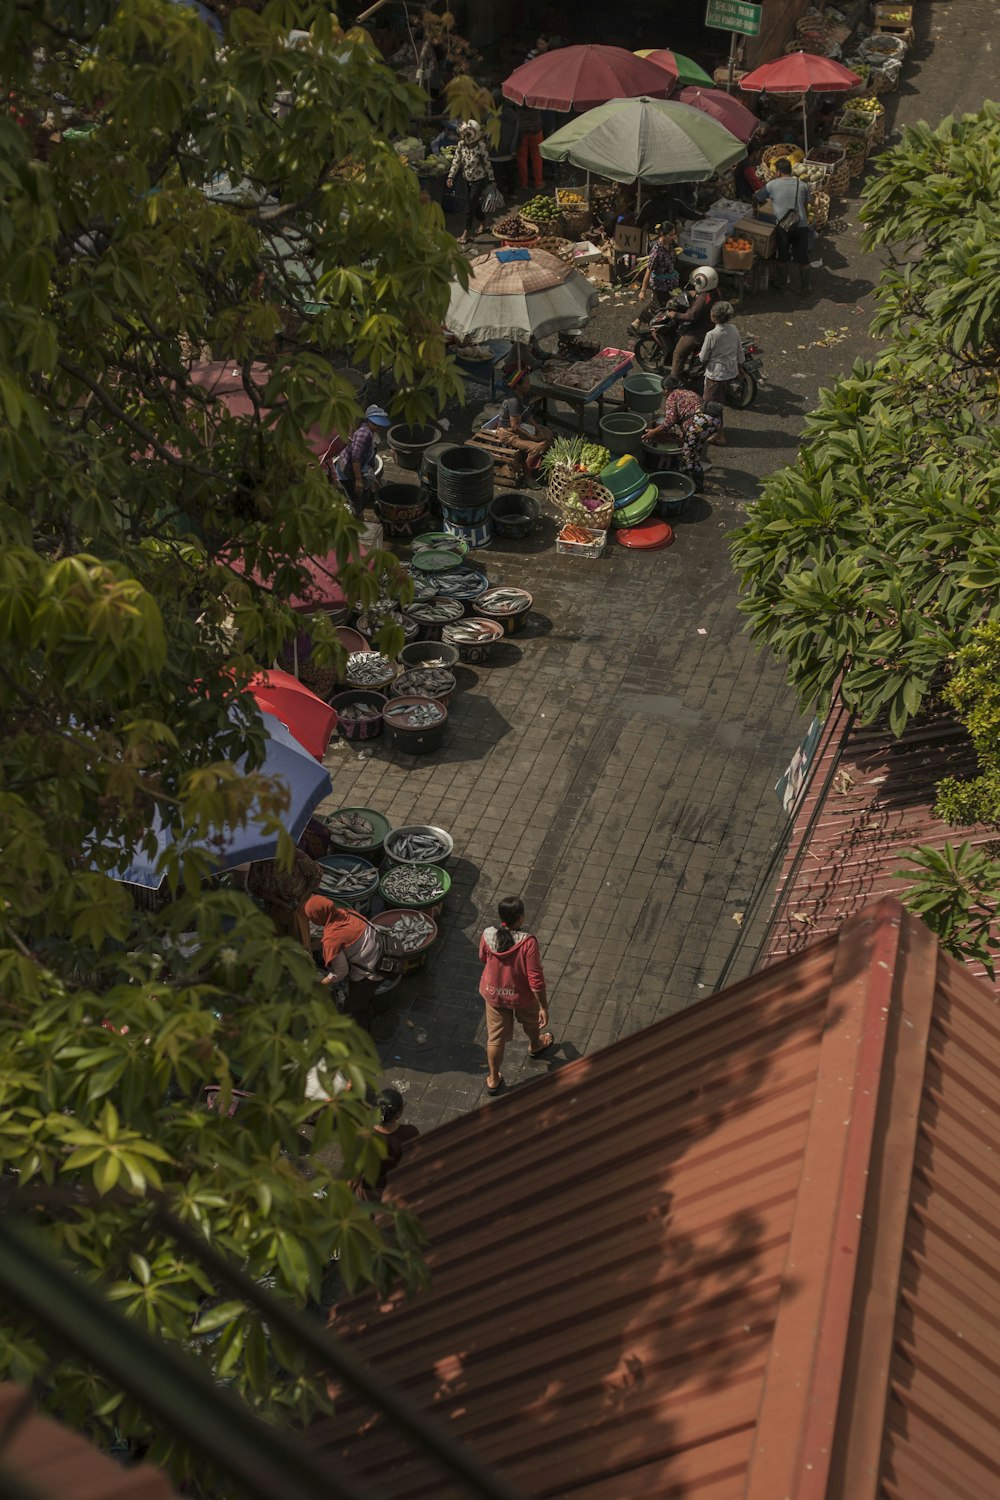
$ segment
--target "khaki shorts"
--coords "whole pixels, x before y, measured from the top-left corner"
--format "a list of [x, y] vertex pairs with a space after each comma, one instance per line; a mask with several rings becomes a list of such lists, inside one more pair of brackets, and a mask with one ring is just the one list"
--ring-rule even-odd
[[534, 1005], [524, 1008], [499, 1007], [484, 1001], [486, 1015], [487, 1037], [488, 1042], [495, 1045], [508, 1043], [513, 1037], [515, 1017], [528, 1037], [532, 1047], [537, 1047], [539, 1037], [538, 1006]]

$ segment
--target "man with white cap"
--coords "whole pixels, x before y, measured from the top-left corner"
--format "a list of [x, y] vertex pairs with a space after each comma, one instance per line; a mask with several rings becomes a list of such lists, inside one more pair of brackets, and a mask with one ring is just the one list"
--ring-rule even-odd
[[347, 444], [337, 458], [335, 469], [337, 478], [344, 490], [355, 514], [360, 517], [364, 512], [366, 488], [369, 486], [377, 450], [376, 433], [389, 427], [391, 419], [386, 411], [378, 405], [370, 405], [366, 410], [362, 421], [352, 434]]

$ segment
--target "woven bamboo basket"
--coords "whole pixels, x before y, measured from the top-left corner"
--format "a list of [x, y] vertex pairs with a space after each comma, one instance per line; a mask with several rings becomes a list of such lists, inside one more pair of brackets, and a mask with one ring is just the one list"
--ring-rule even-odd
[[585, 237], [591, 225], [592, 217], [590, 209], [562, 210], [561, 216], [562, 227], [565, 235], [575, 243]]
[[846, 152], [843, 148], [825, 144], [812, 148], [807, 155], [807, 161], [816, 161], [828, 167], [828, 175], [823, 189], [831, 194], [842, 194], [847, 191], [849, 176]]
[[825, 227], [829, 219], [831, 204], [831, 199], [827, 192], [820, 190], [812, 193], [810, 200], [810, 225], [818, 231]]
[[[552, 470], [549, 477], [548, 498], [559, 515], [567, 522], [586, 525], [592, 528], [605, 529], [610, 525], [614, 510], [614, 498], [595, 476], [581, 473], [567, 466], [558, 465]], [[583, 504], [581, 497], [584, 493], [590, 501], [596, 500], [600, 502], [597, 509], [591, 510]]]
[[540, 236], [535, 243], [535, 248], [554, 255], [558, 258], [568, 262], [573, 262], [573, 247], [575, 242], [562, 236], [545, 234]]

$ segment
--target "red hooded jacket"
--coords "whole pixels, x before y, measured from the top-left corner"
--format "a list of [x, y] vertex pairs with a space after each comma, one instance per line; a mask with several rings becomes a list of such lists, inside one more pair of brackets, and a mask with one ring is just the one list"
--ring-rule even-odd
[[537, 1008], [538, 1002], [532, 992], [543, 991], [545, 986], [537, 939], [525, 931], [512, 931], [513, 946], [500, 954], [495, 947], [497, 929], [490, 927], [484, 933], [480, 942], [479, 958], [484, 968], [479, 990], [486, 1002], [499, 1008]]

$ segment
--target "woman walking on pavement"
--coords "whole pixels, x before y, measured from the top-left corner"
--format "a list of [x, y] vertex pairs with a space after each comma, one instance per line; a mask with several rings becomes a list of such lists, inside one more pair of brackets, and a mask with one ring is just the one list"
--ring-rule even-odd
[[487, 1092], [493, 1098], [506, 1086], [500, 1069], [506, 1045], [512, 1039], [515, 1017], [529, 1040], [529, 1056], [539, 1057], [553, 1046], [553, 1034], [542, 1029], [549, 1023], [545, 983], [537, 940], [523, 929], [524, 906], [520, 898], [506, 898], [498, 904], [499, 926], [486, 928], [481, 938], [479, 956], [484, 967], [479, 991], [485, 1003], [488, 1067]]
[[466, 220], [464, 233], [460, 236], [459, 243], [467, 243], [472, 235], [474, 223], [478, 220], [480, 234], [486, 230], [483, 201], [487, 188], [494, 183], [494, 174], [488, 146], [483, 138], [481, 128], [477, 122], [468, 119], [459, 129], [459, 143], [455, 150], [446, 185], [451, 188], [457, 173], [461, 172], [466, 182], [467, 190]]

